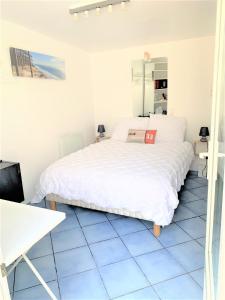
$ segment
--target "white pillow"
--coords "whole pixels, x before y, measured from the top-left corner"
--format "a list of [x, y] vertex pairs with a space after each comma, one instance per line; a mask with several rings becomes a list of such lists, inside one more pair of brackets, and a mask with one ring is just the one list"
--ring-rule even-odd
[[156, 139], [156, 143], [167, 142], [183, 142], [185, 137], [186, 123], [185, 119], [183, 118], [171, 116], [163, 115], [151, 115], [149, 120], [148, 123], [148, 129], [155, 129], [157, 130]]
[[149, 118], [141, 117], [137, 117], [135, 118], [127, 118], [120, 121], [116, 126], [114, 130], [112, 135], [112, 139], [126, 142], [128, 135], [129, 128], [130, 129], [140, 129], [147, 130]]

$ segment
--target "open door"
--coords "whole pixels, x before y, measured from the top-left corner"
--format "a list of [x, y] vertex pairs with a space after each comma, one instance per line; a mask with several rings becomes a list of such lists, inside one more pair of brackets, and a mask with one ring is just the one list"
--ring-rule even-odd
[[204, 297], [205, 300], [220, 300], [225, 299], [225, 221], [225, 0], [218, 0], [217, 5], [217, 26], [216, 33], [215, 56], [214, 74], [213, 95], [211, 127], [211, 136], [209, 144], [209, 152], [201, 156], [208, 156], [209, 163], [208, 166], [208, 194], [207, 217], [206, 240], [205, 263], [205, 274]]

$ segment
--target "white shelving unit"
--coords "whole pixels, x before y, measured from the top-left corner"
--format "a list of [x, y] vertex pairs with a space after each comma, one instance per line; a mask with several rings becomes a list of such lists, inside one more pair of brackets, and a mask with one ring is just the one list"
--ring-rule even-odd
[[[167, 89], [168, 69], [168, 67], [167, 58], [163, 57], [164, 58], [159, 58], [155, 59], [154, 64], [153, 79], [155, 83], [154, 88], [154, 113], [167, 112], [167, 97], [168, 93]], [[163, 95], [165, 95], [166, 99], [164, 99]], [[165, 87], [163, 88], [162, 84], [163, 85], [164, 83]], [[158, 85], [161, 87], [157, 88], [157, 86]]]
[[156, 58], [153, 58], [149, 60], [136, 60], [132, 62], [132, 81], [133, 107], [133, 111], [135, 116], [147, 116], [151, 113], [167, 113], [167, 89], [168, 67], [168, 59], [165, 57], [160, 57]]

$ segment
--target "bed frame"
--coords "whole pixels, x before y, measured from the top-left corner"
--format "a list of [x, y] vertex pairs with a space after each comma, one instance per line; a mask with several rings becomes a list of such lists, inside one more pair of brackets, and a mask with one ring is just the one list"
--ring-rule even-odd
[[[126, 216], [140, 219], [144, 219], [141, 213], [131, 212], [125, 209], [108, 208], [104, 208], [96, 205], [92, 203], [87, 203], [83, 201], [77, 200], [68, 200], [61, 197], [55, 194], [49, 194], [46, 196], [46, 200], [48, 200], [50, 205], [50, 209], [55, 210], [57, 210], [57, 203], [62, 203], [70, 205], [77, 206], [94, 210], [102, 211], [117, 214]], [[154, 223], [153, 228], [153, 233], [155, 237], [159, 237], [161, 230], [161, 226]]]

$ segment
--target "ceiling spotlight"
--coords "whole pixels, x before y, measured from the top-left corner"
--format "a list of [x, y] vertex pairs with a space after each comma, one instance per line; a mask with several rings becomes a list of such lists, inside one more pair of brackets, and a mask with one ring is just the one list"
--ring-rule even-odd
[[108, 11], [110, 14], [113, 10], [113, 7], [111, 3], [109, 6], [108, 4]]
[[78, 19], [78, 13], [74, 13], [73, 16], [75, 19]]
[[126, 5], [125, 1], [122, 1], [121, 4], [121, 8], [124, 9], [125, 9], [125, 5]]
[[100, 15], [101, 10], [100, 7], [97, 7], [96, 10], [96, 14], [99, 15]]

